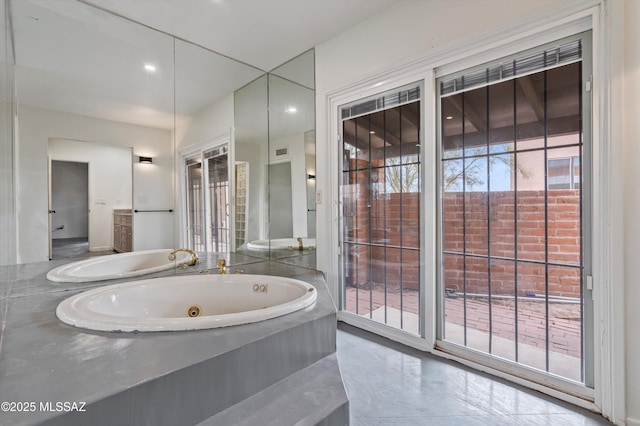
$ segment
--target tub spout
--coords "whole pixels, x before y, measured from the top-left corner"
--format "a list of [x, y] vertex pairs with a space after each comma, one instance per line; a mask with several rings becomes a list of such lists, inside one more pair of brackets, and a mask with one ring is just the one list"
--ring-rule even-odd
[[217, 261], [216, 267], [218, 270], [220, 275], [221, 274], [226, 274], [227, 272], [227, 268], [225, 259], [222, 258]]
[[200, 263], [199, 259], [197, 255], [193, 250], [186, 248], [180, 248], [174, 250], [169, 254], [168, 258], [171, 262], [172, 261], [176, 260], [176, 253], [181, 251], [189, 253], [191, 256], [191, 261], [183, 264], [183, 267], [192, 266], [196, 265], [196, 264]]

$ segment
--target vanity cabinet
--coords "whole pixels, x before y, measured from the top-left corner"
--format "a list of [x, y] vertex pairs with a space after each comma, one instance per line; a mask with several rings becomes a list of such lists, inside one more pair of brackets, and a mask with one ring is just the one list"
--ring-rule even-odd
[[113, 213], [114, 219], [113, 221], [114, 225], [114, 239], [113, 250], [119, 252], [128, 252], [132, 251], [132, 209], [114, 209]]

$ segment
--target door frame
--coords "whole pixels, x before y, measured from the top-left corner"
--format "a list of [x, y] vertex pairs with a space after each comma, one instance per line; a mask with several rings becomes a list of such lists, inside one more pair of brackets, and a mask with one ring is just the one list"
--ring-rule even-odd
[[[182, 247], [189, 247], [188, 213], [187, 205], [188, 197], [186, 170], [186, 160], [199, 155], [202, 163], [203, 161], [203, 152], [222, 146], [226, 144], [228, 146], [227, 155], [227, 164], [229, 172], [229, 205], [230, 237], [230, 251], [235, 253], [235, 177], [233, 172], [234, 168], [235, 160], [234, 136], [233, 129], [228, 130], [230, 131], [218, 136], [206, 139], [194, 144], [181, 149], [177, 153], [179, 168], [178, 180], [179, 178], [180, 205], [184, 207], [178, 210], [181, 212], [179, 221], [180, 225], [179, 240]], [[203, 189], [204, 196], [202, 201], [205, 203], [209, 202], [207, 191]], [[205, 222], [210, 222], [210, 218], [205, 218]], [[203, 163], [203, 175], [205, 165]]]

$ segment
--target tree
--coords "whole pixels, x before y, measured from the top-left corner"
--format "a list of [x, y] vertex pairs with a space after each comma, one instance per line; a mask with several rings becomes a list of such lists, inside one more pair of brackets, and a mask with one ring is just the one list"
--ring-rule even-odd
[[386, 193], [398, 193], [419, 192], [420, 188], [420, 179], [418, 158], [417, 155], [409, 155], [411, 156], [395, 157], [385, 159], [385, 188]]
[[444, 191], [463, 191], [463, 181], [465, 188], [468, 191], [487, 189], [487, 185], [485, 181], [487, 177], [487, 157], [488, 161], [489, 171], [495, 170], [501, 165], [508, 167], [510, 176], [516, 168], [522, 178], [530, 178], [530, 172], [525, 169], [521, 164], [515, 164], [515, 159], [513, 154], [513, 143], [493, 147], [494, 151], [497, 155], [487, 155], [486, 151], [481, 147], [467, 150], [467, 155], [465, 159], [447, 160], [443, 162], [443, 187]]

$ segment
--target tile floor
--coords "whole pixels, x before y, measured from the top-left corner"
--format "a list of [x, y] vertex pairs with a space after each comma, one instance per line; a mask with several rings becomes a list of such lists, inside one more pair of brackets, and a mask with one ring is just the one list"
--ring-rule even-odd
[[607, 425], [611, 424], [600, 416], [547, 396], [473, 370], [459, 364], [407, 347], [347, 325], [340, 322], [337, 337], [337, 353], [342, 376], [350, 401], [351, 426], [402, 425], [516, 425], [520, 426], [549, 425], [559, 426], [584, 425]]

